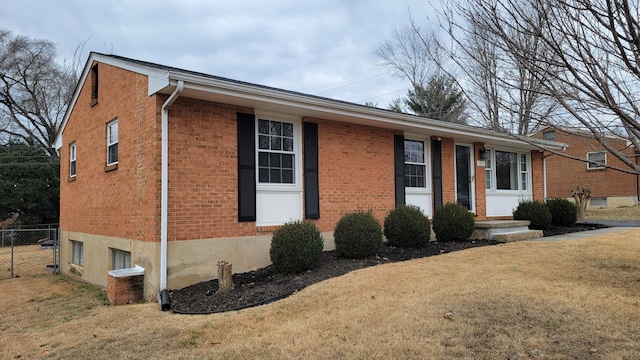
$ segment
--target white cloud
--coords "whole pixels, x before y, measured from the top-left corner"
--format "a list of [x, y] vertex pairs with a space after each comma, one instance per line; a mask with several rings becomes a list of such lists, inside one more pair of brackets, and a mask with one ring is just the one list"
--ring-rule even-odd
[[385, 108], [392, 98], [405, 95], [407, 84], [388, 75], [378, 76], [386, 71], [378, 66], [374, 54], [375, 46], [390, 36], [394, 27], [407, 24], [409, 8], [417, 19], [423, 18], [430, 6], [423, 0], [402, 0], [387, 2], [373, 0], [289, 1], [282, 0], [266, 1], [237, 0], [233, 1], [175, 1], [159, 0], [98, 2], [82, 0], [43, 1], [33, 0], [15, 2], [0, 4], [0, 22], [6, 29], [35, 38], [49, 39], [58, 45], [58, 53], [61, 58], [69, 58], [81, 42], [86, 41], [84, 57], [91, 51], [110, 53], [259, 84], [357, 102], [372, 101]]

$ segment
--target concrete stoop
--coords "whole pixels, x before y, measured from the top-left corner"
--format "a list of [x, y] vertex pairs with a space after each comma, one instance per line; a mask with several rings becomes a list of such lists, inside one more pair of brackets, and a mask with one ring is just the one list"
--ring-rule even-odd
[[529, 230], [530, 221], [523, 220], [500, 220], [498, 221], [480, 221], [475, 223], [475, 230], [471, 237], [472, 240], [492, 240], [498, 242], [511, 242], [516, 241], [529, 240], [543, 237], [543, 232], [540, 230]]

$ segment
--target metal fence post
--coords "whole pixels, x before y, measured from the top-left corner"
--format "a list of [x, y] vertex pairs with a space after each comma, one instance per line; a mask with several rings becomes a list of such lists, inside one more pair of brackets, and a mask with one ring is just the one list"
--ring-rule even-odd
[[10, 277], [13, 278], [14, 276], [14, 232], [13, 229], [9, 235], [11, 242], [11, 262], [10, 267], [11, 273]]

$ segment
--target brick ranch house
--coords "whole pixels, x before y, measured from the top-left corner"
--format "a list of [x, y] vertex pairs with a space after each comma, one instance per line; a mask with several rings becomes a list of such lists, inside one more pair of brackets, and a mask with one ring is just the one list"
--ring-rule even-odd
[[160, 290], [175, 289], [217, 277], [216, 263], [221, 259], [232, 263], [234, 272], [248, 271], [270, 265], [269, 250], [272, 230], [288, 221], [306, 219], [313, 221], [324, 235], [326, 249], [334, 248], [332, 232], [339, 218], [347, 212], [370, 209], [380, 222], [396, 204], [417, 204], [430, 218], [436, 205], [457, 201], [466, 205], [478, 220], [509, 218], [520, 199], [543, 199], [543, 155], [535, 144], [560, 147], [564, 144], [535, 139], [527, 142], [484, 129], [450, 123], [217, 77], [117, 56], [90, 53], [56, 142], [61, 158], [61, 271], [105, 287], [109, 270], [139, 266], [144, 268], [144, 297], [151, 300]]
[[[598, 208], [628, 206], [637, 205], [640, 192], [638, 176], [602, 166], [604, 164], [623, 169], [632, 169], [606, 150], [601, 143], [594, 139], [593, 135], [589, 133], [580, 133], [563, 131], [562, 128], [551, 128], [547, 127], [536, 132], [533, 137], [566, 143], [568, 146], [565, 152], [567, 155], [586, 160], [582, 161], [551, 154], [545, 157], [545, 198], [567, 198], [573, 200], [571, 192], [577, 185], [584, 185], [592, 189], [592, 197], [589, 202], [588, 206]], [[628, 140], [615, 136], [607, 136], [607, 140], [612, 147], [623, 152], [633, 162], [639, 161], [633, 146]]]

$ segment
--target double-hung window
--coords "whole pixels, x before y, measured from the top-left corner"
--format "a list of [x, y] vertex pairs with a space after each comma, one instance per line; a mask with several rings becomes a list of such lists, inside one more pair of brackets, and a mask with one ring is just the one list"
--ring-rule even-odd
[[70, 172], [69, 173], [70, 177], [75, 177], [76, 175], [76, 143], [74, 142], [70, 144], [69, 149], [70, 168]]
[[602, 169], [606, 163], [606, 154], [603, 150], [598, 152], [591, 152], [587, 153], [587, 158], [588, 162], [587, 165], [587, 169], [591, 170], [592, 169]]
[[408, 140], [404, 140], [404, 152], [405, 162], [404, 166], [405, 172], [405, 187], [424, 188], [426, 185], [426, 181], [425, 177], [426, 171], [424, 144], [424, 141]]
[[528, 166], [527, 155], [525, 154], [519, 154], [520, 156], [520, 190], [528, 190], [528, 178], [529, 180]]
[[259, 119], [258, 122], [258, 182], [265, 184], [295, 184], [295, 160], [294, 137], [294, 124], [289, 122]]
[[117, 119], [107, 124], [107, 165], [113, 165], [118, 163], [118, 121]]
[[485, 181], [486, 189], [490, 189], [489, 190], [493, 188], [493, 173], [494, 173], [492, 157], [492, 151], [486, 148], [485, 153]]

